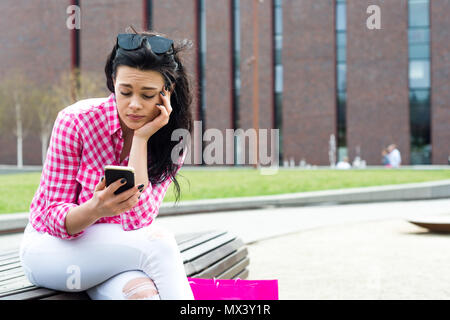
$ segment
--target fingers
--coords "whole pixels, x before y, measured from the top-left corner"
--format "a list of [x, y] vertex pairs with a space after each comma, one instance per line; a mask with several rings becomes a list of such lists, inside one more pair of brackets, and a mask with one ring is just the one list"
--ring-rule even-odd
[[143, 191], [144, 187], [144, 184], [141, 184], [141, 185], [133, 187], [132, 189], [128, 190], [122, 194], [117, 198], [118, 204], [118, 209], [120, 212], [124, 212], [129, 210], [135, 206], [139, 201], [140, 196]]
[[139, 201], [140, 192], [138, 190], [138, 192], [134, 194], [129, 198], [125, 201], [121, 202], [117, 207], [118, 207], [119, 212], [125, 212], [133, 208]]
[[105, 184], [106, 184], [104, 176], [103, 176], [100, 181], [99, 181], [95, 187], [94, 192], [97, 191], [103, 190], [105, 188]]
[[156, 106], [158, 107], [161, 112], [161, 113], [158, 118], [159, 122], [158, 122], [160, 126], [164, 126], [165, 125], [169, 122], [169, 118], [170, 116], [167, 110], [167, 107], [163, 106], [164, 105], [157, 104]]
[[164, 106], [167, 111], [168, 115], [172, 112], [172, 108], [170, 102], [170, 97], [171, 93], [167, 87], [168, 86], [164, 86], [163, 90], [160, 93], [161, 98], [163, 102]]
[[135, 195], [139, 196], [141, 193], [143, 189], [143, 183], [142, 185], [136, 186], [125, 191], [117, 195], [116, 194], [116, 198], [117, 203], [121, 204], [121, 203], [126, 201]]
[[123, 179], [119, 179], [109, 185], [106, 190], [110, 194], [112, 194], [123, 185], [125, 185], [127, 182], [125, 178], [121, 178]]

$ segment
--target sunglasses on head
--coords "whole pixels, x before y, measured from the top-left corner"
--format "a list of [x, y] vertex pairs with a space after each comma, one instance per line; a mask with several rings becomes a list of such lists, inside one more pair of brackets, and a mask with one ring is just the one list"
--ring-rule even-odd
[[135, 34], [118, 34], [117, 39], [117, 43], [118, 47], [127, 50], [135, 50], [141, 48], [143, 43], [147, 42], [146, 46], [154, 52], [152, 53], [158, 54], [173, 53], [173, 40], [169, 39], [159, 36], [155, 35], [150, 36]]

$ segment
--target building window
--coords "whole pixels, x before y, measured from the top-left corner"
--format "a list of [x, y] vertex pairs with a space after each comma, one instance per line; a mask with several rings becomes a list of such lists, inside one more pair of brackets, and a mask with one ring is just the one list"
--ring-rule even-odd
[[336, 0], [336, 20], [335, 18], [336, 26], [336, 61], [337, 105], [337, 151], [338, 149], [337, 158], [338, 161], [348, 156], [346, 136], [346, 74], [346, 23], [347, 25], [346, 16], [346, 0]]
[[408, 0], [408, 24], [409, 68], [409, 90], [410, 132], [411, 164], [431, 164], [430, 115], [431, 104], [430, 97], [431, 82], [430, 69], [430, 35], [429, 12], [429, 0]]
[[283, 155], [283, 143], [282, 120], [282, 104], [283, 82], [282, 48], [283, 38], [283, 31], [282, 0], [273, 0], [273, 26], [274, 60], [274, 108], [274, 128], [279, 129], [279, 162], [282, 163]]
[[144, 2], [144, 29], [147, 30], [153, 30], [153, 18], [152, 14], [153, 10], [153, 4], [152, 0], [143, 0]]
[[[232, 80], [233, 78], [232, 87], [232, 115], [233, 129], [239, 129], [240, 127], [239, 106], [241, 85], [240, 64], [241, 47], [240, 46], [240, 0], [232, 0], [231, 2], [232, 26], [231, 24], [232, 32]], [[236, 165], [241, 157], [242, 152], [241, 147], [241, 143], [239, 135], [234, 135], [234, 165]]]
[[[199, 116], [201, 123], [201, 132], [204, 133], [207, 125], [205, 116], [206, 114], [206, 79], [205, 75], [206, 59], [206, 15], [205, 0], [197, 0], [197, 28], [198, 50], [198, 66], [197, 70], [198, 74], [199, 100]], [[205, 147], [206, 142], [202, 140], [202, 146], [201, 150], [202, 154]], [[205, 165], [203, 157], [201, 157], [202, 161], [201, 165]]]

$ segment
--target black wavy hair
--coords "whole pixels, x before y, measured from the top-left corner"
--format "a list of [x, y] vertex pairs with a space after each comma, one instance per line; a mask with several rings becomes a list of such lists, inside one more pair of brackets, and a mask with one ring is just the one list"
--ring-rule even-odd
[[[148, 175], [150, 182], [154, 185], [162, 182], [169, 177], [173, 180], [176, 190], [176, 202], [178, 202], [180, 195], [180, 187], [175, 175], [177, 164], [172, 162], [171, 155], [172, 150], [180, 141], [171, 141], [171, 136], [173, 131], [180, 128], [185, 129], [191, 132], [192, 126], [192, 122], [191, 105], [193, 100], [191, 84], [187, 73], [183, 65], [179, 55], [180, 52], [192, 46], [192, 42], [186, 38], [182, 40], [174, 40], [174, 49], [172, 53], [157, 55], [145, 46], [132, 51], [123, 50], [115, 45], [108, 57], [105, 65], [106, 83], [109, 90], [115, 94], [114, 81], [117, 74], [117, 68], [121, 65], [132, 67], [141, 70], [150, 70], [159, 72], [165, 80], [165, 84], [174, 89], [171, 95], [171, 100], [172, 112], [170, 116], [169, 122], [150, 137], [147, 143], [148, 161]], [[137, 33], [141, 35], [162, 36], [168, 38], [164, 34], [153, 31], [145, 31]], [[183, 148], [178, 155], [182, 156]]]

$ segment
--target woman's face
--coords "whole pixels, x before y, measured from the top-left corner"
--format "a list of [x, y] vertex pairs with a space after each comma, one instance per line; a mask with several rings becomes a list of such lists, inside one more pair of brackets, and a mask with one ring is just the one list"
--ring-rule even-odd
[[[159, 92], [163, 90], [164, 82], [163, 77], [159, 72], [147, 70], [145, 71], [122, 65], [117, 68], [116, 77], [114, 81], [115, 92], [118, 112], [124, 136], [130, 134], [132, 130], [136, 130], [142, 127], [146, 123], [151, 121], [159, 115], [160, 111], [155, 104], [163, 104]], [[133, 115], [138, 117], [131, 117]]]

